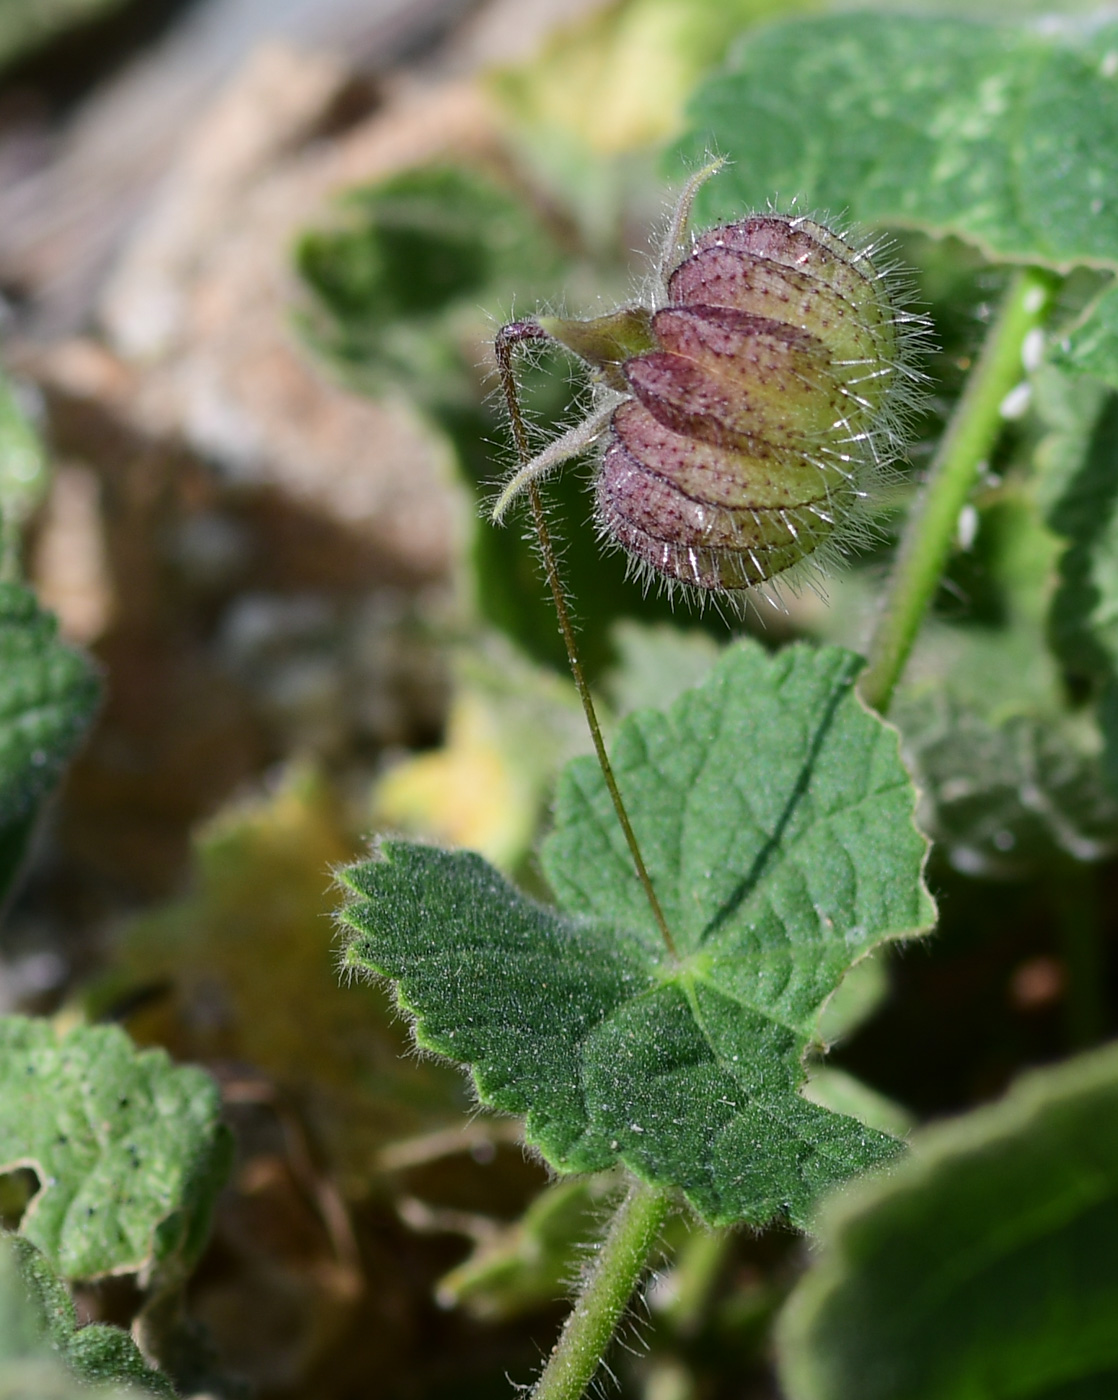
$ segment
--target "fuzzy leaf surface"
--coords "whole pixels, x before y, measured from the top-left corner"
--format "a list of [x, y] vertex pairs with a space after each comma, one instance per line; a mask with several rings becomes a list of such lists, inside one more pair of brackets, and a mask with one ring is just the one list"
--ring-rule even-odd
[[172, 1400], [176, 1392], [167, 1377], [149, 1366], [130, 1335], [116, 1326], [98, 1323], [79, 1326], [75, 1306], [68, 1289], [51, 1268], [44, 1255], [25, 1237], [0, 1233], [0, 1370], [5, 1374], [23, 1361], [30, 1373], [24, 1377], [25, 1391], [16, 1388], [14, 1392], [31, 1400], [91, 1395], [90, 1387], [112, 1386], [114, 1396], [120, 1393], [154, 1395]]
[[691, 103], [685, 149], [692, 159], [713, 147], [733, 163], [700, 197], [700, 220], [736, 219], [774, 197], [863, 222], [955, 234], [997, 261], [1036, 263], [1062, 270], [1079, 265], [1118, 266], [1118, 204], [1111, 195], [1118, 177], [1118, 26], [1026, 28], [943, 17], [867, 12], [786, 23], [745, 37], [727, 69], [700, 86]]
[[220, 1120], [219, 1092], [213, 1080], [198, 1068], [174, 1066], [162, 1050], [137, 1051], [120, 1028], [81, 1026], [60, 1037], [49, 1022], [14, 1016], [0, 1019], [0, 1171], [27, 1165], [36, 1171], [41, 1186], [21, 1220], [21, 1233], [40, 1248], [60, 1275], [73, 1280], [147, 1268], [168, 1275], [190, 1269], [207, 1236], [212, 1205], [229, 1167], [230, 1139]]
[[927, 843], [913, 824], [914, 791], [899, 758], [896, 732], [865, 710], [851, 688], [861, 661], [842, 649], [789, 648], [771, 659], [754, 643], [728, 650], [704, 684], [681, 697], [666, 713], [639, 711], [621, 725], [611, 758], [680, 956], [669, 957], [635, 876], [600, 773], [592, 760], [573, 760], [560, 781], [555, 826], [542, 854], [559, 910], [526, 899], [477, 856], [389, 842], [343, 877], [354, 897], [342, 915], [353, 930], [345, 964], [394, 978], [422, 1045], [470, 1065], [483, 1102], [527, 1117], [526, 1136], [559, 1171], [594, 1171], [621, 1161], [647, 1182], [681, 1190], [708, 1222], [764, 1222], [779, 1215], [803, 1225], [818, 1192], [898, 1152], [896, 1140], [801, 1098], [802, 1062], [826, 1001], [851, 965], [881, 941], [914, 935], [930, 926], [935, 910], [921, 878]]
[[789, 1300], [779, 1331], [782, 1390], [795, 1400], [956, 1400], [965, 1396], [1011, 1396], [1024, 1400], [1102, 1400], [1118, 1391], [1118, 1049], [1114, 1046], [1023, 1078], [1002, 1101], [915, 1137], [910, 1155], [890, 1176], [867, 1181], [831, 1204], [821, 1220], [822, 1253]]

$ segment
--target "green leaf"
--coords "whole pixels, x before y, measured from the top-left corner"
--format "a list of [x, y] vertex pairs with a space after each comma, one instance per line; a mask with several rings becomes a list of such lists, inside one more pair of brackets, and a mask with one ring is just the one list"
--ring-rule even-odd
[[21, 408], [10, 383], [0, 375], [0, 578], [11, 577], [19, 550], [18, 529], [39, 502], [47, 486], [47, 459], [42, 443]]
[[1075, 378], [1049, 368], [1047, 382], [1052, 430], [1038, 452], [1041, 488], [1051, 526], [1068, 541], [1059, 566], [1059, 584], [1051, 604], [1050, 633], [1054, 647], [1070, 676], [1093, 687], [1099, 701], [1097, 713], [1104, 744], [1102, 770], [1112, 793], [1118, 794], [1118, 474], [1118, 437], [1118, 395], [1091, 378]]
[[96, 707], [101, 689], [94, 668], [86, 656], [58, 640], [56, 619], [39, 608], [33, 593], [18, 584], [0, 582], [0, 899], [4, 893], [3, 876], [12, 877], [38, 804], [55, 784], [80, 741]]
[[1034, 408], [1044, 432], [1033, 453], [1035, 500], [1049, 526], [1060, 535], [1073, 538], [1091, 528], [1091, 504], [1077, 500], [1076, 482], [1090, 454], [1100, 419], [1110, 395], [1105, 385], [1085, 375], [1077, 375], [1048, 364], [1039, 369], [1032, 378]]
[[803, 1055], [816, 1036], [822, 1007], [852, 963], [877, 944], [924, 931], [935, 915], [921, 875], [927, 845], [913, 823], [914, 792], [899, 758], [896, 732], [863, 708], [851, 687], [861, 661], [840, 649], [791, 648], [771, 658], [755, 643], [728, 650], [703, 686], [685, 694], [666, 714], [639, 711], [621, 726], [611, 757], [680, 956], [669, 957], [643, 895], [598, 769], [591, 759], [571, 762], [560, 781], [555, 827], [542, 855], [561, 913], [528, 901], [476, 856], [385, 842], [373, 860], [344, 872], [354, 898], [342, 915], [354, 931], [345, 965], [397, 978], [401, 1005], [414, 1014], [420, 1044], [469, 1064], [483, 1102], [527, 1117], [526, 1137], [560, 1171], [598, 1171], [620, 1160], [647, 1182], [680, 1189], [707, 1221], [762, 1223], [780, 1214], [802, 1225], [818, 1192], [899, 1150], [895, 1141], [800, 1097]]
[[1075, 325], [1068, 328], [1050, 349], [1052, 362], [1061, 368], [1090, 376], [1118, 390], [1118, 286], [1109, 286], [1086, 309]]
[[[818, 8], [817, 0], [727, 0], [715, 6], [704, 0], [625, 0], [594, 11], [580, 21], [563, 27], [529, 63], [498, 72], [490, 81], [506, 109], [520, 143], [528, 139], [534, 148], [548, 138], [552, 147], [574, 143], [600, 158], [659, 144], [677, 130], [683, 102], [698, 75], [720, 60], [729, 41], [746, 27], [781, 11]], [[593, 162], [584, 160], [584, 181], [594, 184]], [[541, 156], [555, 161], [554, 149]]]
[[1021, 1400], [1102, 1400], [1118, 1391], [1118, 1046], [1022, 1078], [1001, 1102], [915, 1136], [910, 1154], [888, 1177], [875, 1177], [830, 1203], [819, 1222], [823, 1249], [790, 1300], [779, 1327], [780, 1377], [790, 1400], [956, 1400], [964, 1396], [1011, 1396]]
[[173, 1400], [177, 1392], [168, 1377], [148, 1365], [132, 1338], [118, 1327], [106, 1324], [91, 1324], [80, 1328], [72, 1335], [65, 1354], [72, 1371], [90, 1386], [112, 1385], [131, 1393], [140, 1392]]
[[906, 1137], [914, 1125], [913, 1117], [904, 1107], [848, 1073], [834, 1066], [820, 1065], [811, 1070], [803, 1092], [809, 1101], [832, 1112], [846, 1114], [879, 1131], [898, 1137]]
[[231, 1140], [220, 1120], [219, 1092], [213, 1080], [200, 1069], [174, 1066], [162, 1050], [138, 1051], [117, 1027], [79, 1027], [62, 1036], [46, 1021], [9, 1016], [0, 1020], [0, 1171], [31, 1165], [41, 1184], [21, 1223], [21, 1233], [38, 1246], [63, 1278], [80, 1279], [140, 1270], [165, 1281], [184, 1275], [193, 1266], [206, 1240], [213, 1204], [230, 1164]]
[[433, 166], [400, 173], [378, 184], [348, 192], [339, 205], [335, 227], [304, 233], [296, 250], [296, 268], [317, 299], [317, 310], [304, 323], [317, 348], [366, 387], [382, 389], [406, 383], [409, 393], [426, 406], [462, 403], [478, 396], [474, 368], [478, 340], [490, 333], [482, 307], [510, 306], [518, 294], [532, 297], [561, 280], [563, 261], [553, 237], [527, 203], [486, 176], [464, 167]]
[[[130, 1336], [118, 1328], [100, 1323], [79, 1327], [75, 1307], [66, 1287], [50, 1267], [45, 1257], [27, 1238], [0, 1233], [0, 1397], [19, 1396], [21, 1400], [67, 1400], [95, 1393], [87, 1387], [94, 1386], [104, 1399], [125, 1394], [153, 1395], [173, 1400], [175, 1392], [168, 1379], [148, 1365]], [[7, 1390], [5, 1383], [14, 1375], [20, 1376], [22, 1384]]]
[[43, 1259], [41, 1269], [32, 1262], [43, 1258], [29, 1243], [7, 1235], [0, 1235], [0, 1374], [13, 1360], [45, 1351], [43, 1344], [48, 1334], [73, 1325], [76, 1315], [67, 1290], [50, 1271]]
[[852, 966], [839, 986], [826, 1003], [818, 1024], [818, 1037], [822, 1045], [828, 1047], [850, 1035], [876, 1012], [887, 998], [889, 991], [889, 977], [886, 962], [887, 951], [883, 949], [861, 959]]
[[1062, 728], [1024, 715], [1013, 716], [996, 725], [942, 696], [899, 710], [898, 718], [923, 795], [922, 822], [956, 868], [965, 873], [1000, 878], [1024, 878], [1040, 869], [1051, 868], [1058, 853], [1079, 861], [1100, 861], [1118, 849], [1118, 800], [1105, 783], [1096, 753], [1084, 752]]
[[1051, 510], [1052, 525], [1071, 541], [1060, 562], [1060, 585], [1052, 606], [1052, 628], [1055, 644], [1066, 665], [1077, 675], [1093, 679], [1110, 677], [1118, 668], [1118, 395], [1110, 394], [1102, 405], [1080, 464]]
[[720, 648], [709, 634], [664, 623], [651, 624], [624, 619], [614, 625], [611, 636], [617, 655], [617, 663], [604, 678], [604, 687], [614, 710], [622, 716], [635, 709], [653, 706], [664, 708], [685, 691], [700, 682], [717, 660]]
[[729, 68], [701, 85], [691, 103], [684, 151], [693, 160], [712, 147], [731, 159], [730, 170], [703, 190], [699, 208], [703, 219], [737, 218], [774, 198], [847, 215], [860, 222], [908, 227], [957, 236], [977, 246], [993, 260], [1036, 263], [1065, 271], [1077, 265], [1118, 266], [1118, 204], [1111, 195], [1118, 178], [1118, 26], [1016, 26], [939, 17], [867, 12], [786, 23], [745, 37]]
[[1077, 375], [1087, 376], [1112, 389], [1118, 389], [1118, 287], [1112, 278], [1107, 278], [1101, 290], [1081, 310], [1059, 329], [1048, 348], [1048, 361], [1061, 370]]

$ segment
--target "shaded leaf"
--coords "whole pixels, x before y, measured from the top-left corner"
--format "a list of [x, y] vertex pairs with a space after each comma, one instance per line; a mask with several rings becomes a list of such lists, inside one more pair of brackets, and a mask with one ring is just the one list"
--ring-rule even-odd
[[0, 582], [0, 899], [16, 867], [39, 803], [53, 787], [80, 741], [96, 707], [101, 689], [92, 664], [85, 655], [59, 641], [55, 617], [40, 609], [31, 591], [17, 584]]
[[482, 308], [510, 307], [518, 294], [533, 297], [561, 280], [563, 259], [551, 233], [522, 199], [484, 175], [465, 167], [433, 166], [408, 171], [371, 186], [350, 190], [339, 203], [335, 227], [305, 232], [296, 250], [296, 268], [317, 299], [318, 307], [304, 322], [317, 348], [368, 388], [382, 390], [404, 382], [417, 401], [428, 407], [471, 400], [477, 393], [474, 363], [479, 342], [492, 333]]
[[21, 1221], [21, 1233], [39, 1247], [63, 1278], [80, 1279], [137, 1270], [164, 1277], [184, 1274], [195, 1263], [207, 1236], [213, 1203], [230, 1165], [231, 1140], [221, 1121], [217, 1085], [201, 1069], [174, 1066], [162, 1051], [137, 1051], [122, 1031], [114, 1027], [79, 1027], [61, 1036], [49, 1022], [18, 1017], [0, 1019], [0, 1170], [31, 1165], [41, 1185]]
[[1099, 737], [1088, 713], [1068, 715], [1066, 677], [1050, 644], [1049, 612], [1065, 543], [1050, 525], [1066, 522], [1068, 483], [1076, 480], [1086, 439], [1081, 415], [1093, 406], [1082, 386], [1048, 369], [1036, 381], [1046, 432], [1034, 450], [1038, 475], [1028, 480], [1019, 469], [986, 494], [967, 565], [976, 587], [955, 623], [934, 617], [923, 629], [891, 714], [903, 733], [905, 750], [921, 788], [921, 822], [953, 865], [966, 874], [1017, 879], [1065, 865], [1067, 858], [1098, 862], [1118, 847], [1118, 804], [1108, 789], [1100, 759]]
[[1053, 345], [1051, 355], [1053, 362], [1061, 368], [1090, 376], [1118, 390], [1118, 287], [1109, 286], [1091, 303], [1075, 325], [1068, 328]]
[[1094, 679], [1111, 677], [1118, 666], [1118, 395], [1110, 394], [1100, 406], [1077, 470], [1071, 474], [1051, 510], [1052, 525], [1071, 541], [1060, 562], [1060, 586], [1052, 604], [1052, 635], [1063, 661], [1075, 674]]
[[1064, 389], [1070, 420], [1061, 432], [1053, 433], [1045, 466], [1049, 516], [1053, 526], [1069, 541], [1060, 562], [1059, 586], [1052, 601], [1051, 632], [1054, 645], [1071, 677], [1090, 683], [1098, 697], [1098, 721], [1103, 737], [1103, 772], [1112, 793], [1118, 794], [1118, 395], [1092, 380], [1080, 379]]
[[921, 820], [956, 868], [967, 874], [1019, 879], [1052, 864], [1058, 852], [1080, 861], [1100, 861], [1118, 849], [1118, 802], [1104, 781], [1097, 753], [1084, 752], [1063, 729], [1020, 714], [995, 725], [943, 696], [899, 711], [907, 749], [922, 790]]
[[1118, 204], [1110, 197], [1118, 176], [1118, 84], [1115, 79], [1118, 25], [1023, 27], [962, 19], [868, 12], [787, 23], [745, 38], [727, 70], [702, 83], [691, 103], [685, 150], [693, 158], [712, 146], [732, 160], [729, 170], [702, 193], [701, 217], [714, 221], [796, 196], [805, 207], [845, 213], [860, 222], [914, 227], [971, 241], [995, 261], [1029, 262], [1066, 270], [1078, 265], [1118, 266]]
[[1075, 484], [1090, 454], [1101, 416], [1110, 396], [1104, 384], [1087, 376], [1070, 374], [1049, 364], [1040, 368], [1032, 377], [1033, 404], [1044, 431], [1033, 452], [1035, 473], [1034, 492], [1038, 507], [1051, 528], [1063, 537], [1077, 537], [1090, 528], [1092, 507], [1089, 500], [1080, 500]]
[[1022, 1078], [1001, 1102], [915, 1136], [910, 1155], [888, 1176], [868, 1180], [828, 1205], [819, 1224], [823, 1250], [790, 1300], [779, 1328], [781, 1377], [790, 1400], [943, 1400], [968, 1395], [1020, 1397], [1024, 1400], [1083, 1400], [1115, 1394], [1118, 1381], [1118, 1046]]
[[1066, 697], [1061, 669], [1049, 643], [1048, 615], [1063, 542], [1045, 523], [1032, 484], [1016, 472], [977, 503], [976, 535], [968, 551], [959, 551], [953, 564], [954, 593], [941, 590], [941, 610], [925, 622], [904, 677], [893, 717], [907, 736], [912, 705], [943, 694], [993, 725], [1024, 712], [1048, 720], [1064, 712]]
[[526, 1136], [559, 1171], [601, 1171], [619, 1159], [647, 1181], [681, 1190], [709, 1222], [763, 1222], [780, 1213], [802, 1224], [819, 1190], [897, 1152], [895, 1141], [800, 1098], [803, 1053], [816, 1034], [821, 1008], [850, 965], [878, 942], [918, 934], [935, 914], [921, 877], [926, 845], [912, 822], [913, 790], [900, 762], [895, 732], [863, 708], [852, 690], [859, 659], [838, 649], [791, 648], [770, 659], [757, 644], [740, 645], [725, 654], [705, 684], [683, 696], [667, 714], [640, 712], [621, 725], [612, 760], [679, 953], [669, 957], [638, 883], [599, 771], [591, 759], [571, 762], [559, 785], [555, 830], [544, 846], [544, 865], [562, 913], [525, 899], [479, 858], [386, 841], [372, 860], [343, 874], [354, 898], [342, 915], [354, 931], [345, 963], [395, 978], [422, 1045], [470, 1064], [483, 1101], [527, 1117]]
[[[43, 1400], [94, 1395], [93, 1386], [101, 1397], [143, 1394], [171, 1398], [176, 1394], [168, 1379], [148, 1365], [130, 1336], [118, 1328], [101, 1323], [79, 1327], [75, 1307], [66, 1287], [50, 1267], [44, 1255], [25, 1237], [0, 1233], [0, 1396], [17, 1395], [23, 1400]], [[10, 1391], [4, 1386], [17, 1375], [20, 1379]]]

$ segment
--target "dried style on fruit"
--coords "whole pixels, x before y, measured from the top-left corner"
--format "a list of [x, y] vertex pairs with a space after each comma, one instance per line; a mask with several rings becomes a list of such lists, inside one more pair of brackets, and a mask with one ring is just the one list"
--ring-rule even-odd
[[873, 261], [875, 252], [806, 217], [775, 213], [754, 215], [691, 237], [684, 232], [694, 194], [713, 167], [692, 178], [674, 215], [661, 258], [654, 306], [637, 305], [589, 320], [541, 317], [508, 325], [498, 334], [497, 351], [506, 366], [512, 345], [541, 338], [558, 342], [595, 368], [598, 399], [589, 417], [522, 467], [504, 489], [493, 515], [499, 519], [520, 489], [599, 440], [605, 442], [596, 479], [596, 518], [604, 541], [621, 547], [645, 578], [701, 590], [740, 593], [808, 562], [819, 568], [865, 531], [867, 496], [904, 447], [904, 427], [922, 379], [910, 361], [926, 326], [923, 318], [900, 308], [896, 272]]

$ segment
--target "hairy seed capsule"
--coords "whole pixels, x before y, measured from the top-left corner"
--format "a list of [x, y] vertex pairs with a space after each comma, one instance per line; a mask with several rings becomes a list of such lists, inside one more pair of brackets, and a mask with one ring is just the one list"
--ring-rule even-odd
[[598, 413], [522, 471], [506, 490], [499, 511], [521, 482], [543, 472], [605, 431], [605, 446], [596, 480], [597, 518], [603, 538], [622, 547], [644, 573], [701, 590], [740, 592], [835, 551], [860, 528], [868, 485], [901, 448], [900, 428], [918, 378], [906, 365], [906, 347], [921, 334], [921, 319], [896, 311], [886, 277], [867, 253], [819, 223], [800, 217], [766, 213], [704, 232], [675, 266], [661, 270], [665, 302], [656, 310], [634, 306], [590, 321], [539, 317], [537, 331], [561, 343], [595, 367], [606, 398]]

